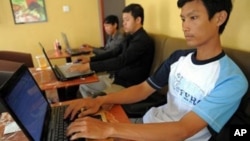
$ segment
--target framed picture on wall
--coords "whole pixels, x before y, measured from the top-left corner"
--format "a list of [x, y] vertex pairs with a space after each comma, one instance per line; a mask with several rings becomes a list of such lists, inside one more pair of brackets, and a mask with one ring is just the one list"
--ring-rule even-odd
[[47, 21], [47, 18], [45, 6], [45, 0], [10, 0], [10, 2], [13, 14], [15, 24], [21, 24], [30, 23], [43, 22]]

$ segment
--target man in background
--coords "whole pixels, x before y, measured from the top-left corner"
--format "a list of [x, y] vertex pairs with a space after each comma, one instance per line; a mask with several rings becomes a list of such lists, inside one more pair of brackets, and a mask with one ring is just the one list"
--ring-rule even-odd
[[106, 43], [104, 47], [94, 47], [88, 44], [83, 44], [83, 47], [92, 49], [93, 53], [96, 55], [97, 55], [113, 50], [114, 48], [119, 46], [124, 39], [124, 33], [119, 30], [119, 20], [117, 16], [115, 15], [108, 15], [104, 20], [104, 24], [103, 24], [106, 35], [107, 33], [107, 38]]

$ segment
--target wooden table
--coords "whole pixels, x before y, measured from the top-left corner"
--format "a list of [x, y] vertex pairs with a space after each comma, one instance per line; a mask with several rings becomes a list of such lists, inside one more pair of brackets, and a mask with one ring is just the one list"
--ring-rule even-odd
[[[69, 54], [63, 49], [61, 50], [63, 51], [58, 52], [54, 50], [50, 50], [46, 51], [46, 52], [48, 56], [48, 58], [53, 59], [58, 59], [65, 58], [67, 63], [72, 62], [71, 57], [74, 57]], [[88, 48], [79, 48], [82, 50], [87, 52], [89, 51], [92, 53], [88, 54], [80, 54], [83, 55], [88, 56], [92, 56], [94, 55], [90, 49]], [[78, 56], [80, 56], [79, 54]]]
[[[75, 80], [70, 80], [62, 82], [63, 81], [58, 81], [52, 71], [48, 69], [49, 70], [43, 70], [39, 71], [33, 68], [30, 70], [37, 82], [42, 91], [46, 91], [45, 93], [51, 94], [49, 93], [52, 93], [47, 91], [49, 90], [53, 90], [53, 96], [55, 92], [54, 90], [57, 90], [57, 92], [56, 92], [61, 102], [62, 101], [63, 101], [71, 99], [75, 97], [76, 96], [72, 96], [77, 92], [78, 87], [80, 84], [84, 84], [91, 83], [99, 81], [98, 77], [95, 75], [83, 78], [73, 79]], [[56, 59], [65, 58], [67, 63], [72, 63], [72, 61], [71, 59], [73, 56], [69, 54], [63, 49], [59, 52], [52, 49], [47, 51], [46, 52], [46, 53], [49, 59]], [[77, 57], [81, 55], [88, 56], [93, 56], [93, 54], [91, 50], [90, 48], [78, 48], [86, 52], [91, 52], [90, 54], [83, 54], [77, 55]]]
[[54, 50], [50, 50], [46, 51], [46, 52], [48, 56], [48, 58], [52, 59], [56, 59], [65, 58], [71, 57], [72, 56], [65, 51], [63, 49], [61, 52], [57, 52]]
[[[7, 123], [13, 120], [9, 114], [7, 113], [3, 113], [1, 114], [0, 123], [0, 140], [3, 141], [28, 141], [28, 140], [22, 131], [17, 131], [17, 132], [4, 135], [3, 134], [4, 128]], [[107, 121], [107, 122], [120, 123], [130, 123], [130, 122], [126, 114], [123, 110], [121, 106], [119, 105], [113, 105], [112, 108], [103, 108], [103, 113], [105, 114]], [[102, 140], [88, 140], [91, 141], [128, 141], [128, 140], [116, 138], [112, 139]], [[52, 106], [62, 105], [64, 104], [68, 104], [71, 102], [69, 101], [66, 102], [58, 103]]]
[[31, 68], [29, 69], [36, 81], [41, 89], [42, 90], [56, 89], [61, 88], [73, 86], [79, 85], [80, 84], [84, 84], [91, 83], [99, 81], [99, 80], [96, 74], [83, 78], [77, 78], [72, 80], [62, 81], [58, 81], [55, 76], [51, 69], [38, 70], [35, 68]]
[[67, 98], [72, 94], [70, 90], [68, 89], [72, 89], [73, 86], [75, 88], [73, 89], [78, 89], [79, 85], [82, 84], [86, 84], [95, 82], [99, 81], [99, 80], [96, 74], [86, 77], [82, 78], [78, 78], [70, 80], [64, 81], [58, 81], [55, 76], [53, 72], [49, 67], [49, 69], [39, 70], [35, 69], [37, 68], [31, 68], [29, 69], [39, 86], [41, 90], [45, 93], [48, 99], [54, 99], [53, 102], [58, 101], [63, 101], [68, 100], [73, 98]]

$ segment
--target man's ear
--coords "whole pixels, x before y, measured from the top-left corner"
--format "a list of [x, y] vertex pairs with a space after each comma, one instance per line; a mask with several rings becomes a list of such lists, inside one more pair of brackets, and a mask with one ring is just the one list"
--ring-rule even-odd
[[117, 23], [114, 23], [115, 28], [117, 29], [118, 25]]
[[224, 10], [223, 11], [217, 12], [216, 15], [216, 22], [218, 26], [222, 25], [226, 20], [228, 16], [227, 12]]
[[134, 20], [136, 20], [136, 23], [141, 24], [141, 17], [138, 17]]

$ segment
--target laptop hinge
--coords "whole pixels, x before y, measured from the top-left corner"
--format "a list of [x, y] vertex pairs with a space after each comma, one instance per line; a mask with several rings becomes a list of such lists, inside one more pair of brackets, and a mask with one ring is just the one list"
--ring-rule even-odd
[[55, 68], [56, 73], [61, 80], [68, 80], [64, 77], [63, 73], [62, 73], [57, 65], [54, 66]]

